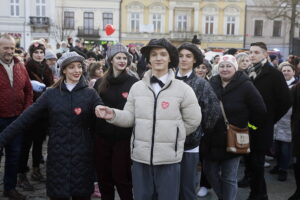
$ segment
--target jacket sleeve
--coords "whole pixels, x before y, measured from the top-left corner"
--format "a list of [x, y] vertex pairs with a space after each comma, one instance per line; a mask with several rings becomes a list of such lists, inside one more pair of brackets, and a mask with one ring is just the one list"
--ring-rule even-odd
[[187, 87], [183, 96], [183, 100], [180, 107], [181, 111], [182, 119], [184, 123], [187, 135], [190, 134], [196, 130], [199, 125], [200, 125], [202, 116], [201, 111], [201, 109], [199, 105], [195, 94], [192, 88], [191, 87]]
[[125, 128], [133, 127], [133, 126], [135, 122], [135, 111], [133, 94], [134, 90], [134, 85], [129, 92], [128, 98], [123, 110], [115, 109], [113, 109], [115, 116], [113, 119], [106, 121], [117, 126]]
[[264, 125], [267, 109], [265, 104], [263, 98], [259, 92], [253, 84], [253, 83], [249, 81], [248, 84], [247, 90], [245, 91], [246, 95], [245, 99], [246, 99], [247, 106], [249, 110], [250, 115], [249, 118], [250, 118], [249, 121], [250, 124], [255, 126], [255, 127], [259, 128]]
[[23, 73], [24, 73], [26, 77], [25, 86], [23, 90], [24, 94], [24, 100], [25, 104], [24, 105], [24, 110], [30, 106], [32, 104], [33, 100], [33, 93], [32, 86], [30, 81], [29, 76], [26, 69], [25, 68], [24, 66], [23, 69]]
[[22, 113], [16, 120], [3, 130], [0, 134], [0, 146], [5, 146], [12, 139], [17, 135], [22, 133], [36, 121], [43, 113], [47, 112], [47, 98], [49, 91], [48, 89], [47, 91], [43, 93], [41, 97], [33, 104]]
[[204, 132], [208, 132], [213, 129], [217, 121], [220, 117], [221, 115], [221, 111], [219, 101], [217, 97], [209, 83], [206, 80], [203, 88], [201, 88], [202, 91], [198, 101], [200, 105], [202, 114], [202, 120], [201, 124]]
[[283, 75], [279, 72], [277, 72], [276, 75], [277, 75], [272, 84], [274, 84], [274, 85], [273, 89], [275, 94], [274, 97], [275, 98], [274, 101], [276, 102], [274, 110], [274, 124], [282, 118], [284, 114], [288, 111], [291, 106], [292, 102], [291, 101], [291, 96], [290, 91], [287, 85]]

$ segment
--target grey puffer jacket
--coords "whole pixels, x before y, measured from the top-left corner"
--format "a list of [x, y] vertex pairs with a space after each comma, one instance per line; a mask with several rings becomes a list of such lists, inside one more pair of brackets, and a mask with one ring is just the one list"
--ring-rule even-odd
[[18, 118], [0, 134], [0, 146], [7, 144], [15, 135], [20, 134], [40, 117], [41, 114], [45, 113], [49, 122], [49, 137], [48, 146], [47, 169], [46, 173], [47, 177], [46, 187], [48, 196], [54, 198], [68, 198], [72, 196], [83, 197], [90, 196], [94, 189], [94, 155], [92, 131], [95, 107], [102, 103], [100, 98], [94, 89], [89, 88], [82, 77], [80, 81], [71, 92], [67, 89], [65, 84], [63, 83], [61, 88], [51, 88], [46, 90], [31, 107], [24, 111], [22, 115]]
[[145, 73], [143, 80], [136, 82], [132, 87], [129, 93], [128, 99], [123, 111], [114, 108], [115, 118], [109, 121], [109, 122], [122, 127], [129, 127], [134, 126], [133, 134], [131, 138], [131, 157], [134, 161], [150, 165], [160, 165], [177, 163], [181, 161], [184, 148], [184, 142], [187, 135], [195, 131], [200, 124], [201, 120], [201, 110], [194, 92], [191, 87], [179, 80], [175, 79], [174, 72], [169, 69], [168, 79], [165, 85], [156, 96], [150, 82], [152, 73], [151, 69]]
[[197, 76], [194, 71], [193, 71], [190, 76], [186, 79], [183, 81], [186, 83], [190, 86], [191, 86], [195, 93], [198, 100], [198, 102], [201, 108], [202, 116], [201, 126], [198, 127], [196, 131], [191, 134], [187, 136], [185, 143], [185, 150], [189, 150], [199, 146], [201, 138], [201, 136], [205, 133], [210, 134], [208, 133], [212, 130], [221, 114], [220, 106], [219, 101], [213, 89], [209, 83], [209, 82], [204, 79]]

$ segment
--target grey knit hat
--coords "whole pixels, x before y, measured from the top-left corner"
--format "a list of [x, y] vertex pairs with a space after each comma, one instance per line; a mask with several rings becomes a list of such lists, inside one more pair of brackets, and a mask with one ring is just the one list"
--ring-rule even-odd
[[57, 63], [60, 69], [60, 73], [62, 76], [62, 73], [66, 66], [73, 62], [81, 62], [83, 66], [83, 61], [85, 60], [84, 57], [80, 56], [78, 53], [74, 52], [67, 52], [65, 53], [58, 59]]
[[51, 59], [57, 59], [57, 57], [54, 53], [54, 52], [50, 50], [46, 50], [45, 57], [46, 60]]
[[111, 62], [114, 56], [119, 53], [124, 53], [127, 57], [127, 66], [130, 66], [132, 58], [132, 57], [129, 53], [126, 47], [123, 45], [119, 43], [115, 44], [109, 47], [106, 52], [107, 60], [108, 65], [111, 66]]

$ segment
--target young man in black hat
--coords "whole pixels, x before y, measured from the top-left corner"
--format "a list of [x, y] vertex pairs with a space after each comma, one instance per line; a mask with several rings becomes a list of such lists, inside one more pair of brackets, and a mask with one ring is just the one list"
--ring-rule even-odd
[[203, 63], [203, 56], [200, 50], [196, 45], [187, 42], [182, 44], [178, 49], [179, 55], [179, 69], [176, 74], [176, 79], [182, 80], [186, 83], [191, 86], [195, 93], [199, 103], [201, 107], [202, 117], [202, 121], [201, 126], [198, 127], [197, 130], [188, 136], [185, 141], [183, 158], [181, 164], [180, 196], [180, 200], [196, 199], [196, 189], [198, 176], [197, 175], [197, 165], [199, 161], [199, 146], [201, 137], [204, 133], [207, 134], [212, 130], [216, 123], [221, 112], [220, 109], [219, 102], [211, 86], [205, 79], [198, 77], [195, 73], [193, 69]]
[[288, 110], [291, 105], [291, 101], [289, 89], [283, 76], [282, 73], [277, 70], [268, 62], [267, 57], [268, 57], [266, 44], [262, 42], [257, 42], [250, 45], [250, 61], [254, 65], [247, 69], [247, 73], [262, 96], [267, 109], [267, 115], [265, 123], [265, 126], [256, 128], [257, 130], [250, 129], [250, 140], [251, 152], [245, 159], [247, 167], [249, 167], [250, 183], [251, 192], [248, 200], [267, 200], [268, 198], [265, 180], [264, 177], [264, 168], [265, 156], [272, 146], [274, 125]]
[[127, 101], [123, 111], [103, 106], [96, 107], [96, 116], [103, 118], [116, 125], [123, 127], [134, 127], [133, 132], [131, 146], [131, 157], [133, 161], [132, 169], [134, 200], [168, 200], [166, 199], [178, 200], [179, 195], [180, 175], [180, 164], [184, 148], [184, 143], [186, 136], [194, 131], [200, 125], [201, 117], [201, 110], [194, 92], [191, 87], [176, 79], [172, 69], [178, 66], [178, 51], [172, 44], [165, 39], [152, 39], [141, 51], [152, 68], [144, 74], [144, 78], [133, 85], [129, 93]]

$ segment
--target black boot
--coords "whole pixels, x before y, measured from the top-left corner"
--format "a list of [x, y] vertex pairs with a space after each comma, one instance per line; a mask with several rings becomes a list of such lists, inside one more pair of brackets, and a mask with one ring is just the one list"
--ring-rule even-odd
[[34, 191], [34, 188], [32, 184], [31, 185], [26, 175], [26, 173], [20, 173], [19, 172], [18, 177], [17, 183], [19, 187], [23, 188], [24, 191]]

